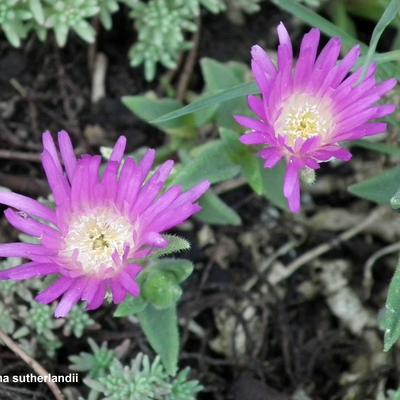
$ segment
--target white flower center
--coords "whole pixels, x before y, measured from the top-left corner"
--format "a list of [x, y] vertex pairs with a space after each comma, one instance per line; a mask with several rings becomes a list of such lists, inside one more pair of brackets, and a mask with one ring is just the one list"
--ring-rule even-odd
[[288, 140], [288, 144], [292, 146], [295, 144], [297, 139], [301, 139], [305, 140], [315, 136], [326, 136], [332, 130], [334, 123], [329, 104], [313, 97], [307, 94], [296, 94], [289, 98], [284, 106], [280, 115], [275, 124], [276, 133], [282, 136], [286, 136]]
[[129, 245], [132, 250], [133, 244], [133, 226], [129, 219], [125, 217], [113, 210], [103, 208], [95, 210], [90, 215], [81, 215], [76, 217], [69, 226], [68, 232], [65, 238], [65, 246], [59, 255], [69, 257], [76, 257], [83, 271], [88, 274], [95, 274], [100, 272], [105, 268], [115, 268], [115, 264], [112, 258], [113, 253], [117, 252], [119, 257], [123, 257], [125, 245]]

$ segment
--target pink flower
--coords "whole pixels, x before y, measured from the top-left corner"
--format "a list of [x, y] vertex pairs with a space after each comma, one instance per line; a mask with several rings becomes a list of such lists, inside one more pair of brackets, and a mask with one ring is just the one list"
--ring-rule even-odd
[[378, 101], [395, 86], [397, 80], [391, 79], [378, 84], [375, 78], [376, 66], [371, 64], [364, 79], [361, 83], [362, 70], [351, 73], [360, 55], [360, 49], [357, 45], [341, 60], [337, 63], [342, 43], [339, 38], [332, 38], [317, 56], [320, 34], [319, 29], [312, 29], [303, 38], [298, 59], [294, 63], [292, 45], [287, 31], [282, 23], [277, 28], [279, 38], [278, 55], [278, 67], [274, 64], [264, 50], [257, 45], [252, 48], [252, 71], [262, 96], [248, 96], [248, 105], [257, 116], [257, 120], [240, 115], [235, 117], [236, 121], [250, 131], [241, 137], [241, 142], [248, 145], [261, 145], [265, 147], [258, 155], [265, 161], [264, 168], [272, 168], [282, 159], [286, 159], [287, 167], [283, 190], [292, 212], [300, 212], [300, 172], [304, 169], [318, 170], [320, 163], [335, 158], [344, 161], [350, 160], [352, 154], [340, 145], [341, 141], [355, 140], [385, 132], [386, 123], [369, 121], [391, 114], [395, 109], [394, 104], [378, 105]]
[[4, 212], [9, 223], [24, 233], [39, 239], [40, 244], [13, 243], [0, 245], [0, 257], [20, 257], [30, 259], [28, 263], [0, 272], [0, 280], [22, 280], [55, 274], [59, 276], [57, 281], [35, 298], [39, 303], [48, 304], [62, 296], [55, 312], [56, 317], [64, 317], [79, 300], [85, 301], [89, 310], [96, 309], [102, 305], [107, 291], [111, 291], [114, 304], [122, 303], [128, 294], [138, 298], [141, 289], [135, 280], [142, 268], [138, 263], [156, 249], [164, 248], [169, 244], [161, 233], [183, 222], [201, 209], [196, 202], [209, 187], [209, 182], [202, 182], [184, 194], [180, 186], [174, 186], [162, 193], [166, 181], [173, 167], [173, 161], [166, 161], [149, 177], [149, 173], [155, 159], [155, 150], [149, 150], [138, 164], [131, 157], [123, 161], [126, 139], [123, 135], [118, 139], [104, 173], [100, 173], [101, 157], [85, 155], [77, 160], [68, 133], [61, 131], [58, 136], [60, 157], [50, 133], [43, 133], [43, 144], [42, 163], [57, 206], [54, 210], [30, 198], [12, 192], [0, 192], [0, 203], [11, 207]]

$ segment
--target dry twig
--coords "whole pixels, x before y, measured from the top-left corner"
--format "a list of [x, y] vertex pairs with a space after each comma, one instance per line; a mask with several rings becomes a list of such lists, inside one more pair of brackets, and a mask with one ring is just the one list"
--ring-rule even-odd
[[187, 57], [179, 80], [177, 90], [177, 100], [182, 101], [184, 100], [186, 93], [195, 64], [199, 46], [201, 25], [201, 19], [202, 18], [198, 17], [197, 22], [197, 29], [193, 36], [193, 46], [190, 51]]
[[[8, 348], [12, 351], [18, 356], [33, 370], [40, 376], [46, 377], [50, 374], [42, 366], [42, 365], [32, 358], [15, 343], [7, 334], [0, 330], [0, 338]], [[54, 395], [55, 399], [60, 400], [64, 400], [64, 396], [61, 391], [58, 387], [55, 382], [47, 381], [46, 379], [46, 383], [51, 391]]]
[[360, 233], [370, 225], [380, 219], [383, 215], [389, 211], [389, 209], [385, 207], [381, 207], [374, 210], [368, 217], [359, 224], [344, 232], [336, 238], [326, 243], [324, 243], [312, 249], [296, 259], [285, 268], [285, 273], [276, 278], [272, 284], [276, 284], [288, 278], [301, 267], [305, 264], [322, 255], [334, 248], [343, 242], [350, 239]]

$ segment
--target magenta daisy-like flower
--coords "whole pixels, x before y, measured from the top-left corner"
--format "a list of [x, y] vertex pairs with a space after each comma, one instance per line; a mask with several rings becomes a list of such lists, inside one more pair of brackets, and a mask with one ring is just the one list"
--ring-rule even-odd
[[0, 192], [0, 203], [11, 207], [4, 212], [9, 223], [24, 233], [39, 239], [40, 244], [13, 243], [0, 245], [0, 257], [24, 257], [31, 262], [0, 272], [0, 280], [20, 280], [56, 274], [59, 279], [35, 298], [39, 303], [48, 304], [61, 297], [55, 312], [55, 317], [64, 317], [79, 300], [85, 301], [90, 311], [102, 306], [107, 292], [111, 292], [114, 303], [121, 303], [128, 294], [138, 298], [140, 291], [139, 285], [135, 280], [142, 268], [139, 263], [156, 249], [164, 248], [169, 244], [161, 233], [183, 222], [201, 209], [196, 202], [209, 187], [209, 182], [202, 182], [185, 193], [180, 186], [173, 186], [164, 192], [165, 183], [173, 167], [173, 161], [166, 161], [153, 174], [149, 174], [155, 158], [155, 150], [149, 150], [139, 164], [129, 157], [123, 160], [126, 143], [125, 137], [121, 136], [118, 140], [103, 173], [100, 173], [101, 157], [85, 155], [76, 159], [69, 136], [65, 131], [58, 134], [59, 153], [50, 133], [44, 133], [42, 163], [55, 200], [55, 210], [35, 200], [12, 192]]
[[342, 41], [338, 38], [332, 38], [317, 56], [320, 34], [319, 29], [312, 29], [304, 37], [301, 43], [298, 59], [294, 61], [291, 41], [287, 31], [282, 23], [277, 28], [279, 38], [278, 57], [278, 66], [274, 64], [264, 50], [257, 45], [252, 48], [252, 71], [262, 96], [248, 96], [249, 107], [257, 115], [257, 119], [240, 116], [235, 117], [237, 122], [250, 131], [241, 137], [241, 142], [248, 145], [260, 145], [265, 146], [259, 154], [266, 168], [272, 168], [282, 159], [286, 159], [287, 167], [283, 190], [292, 212], [300, 212], [300, 172], [304, 169], [317, 170], [321, 163], [335, 158], [347, 162], [351, 157], [351, 153], [340, 145], [341, 141], [355, 140], [385, 132], [386, 123], [370, 121], [392, 113], [396, 109], [393, 104], [377, 105], [378, 101], [395, 86], [397, 80], [391, 79], [378, 84], [375, 77], [376, 65], [371, 65], [362, 81], [362, 70], [351, 73], [360, 55], [360, 46], [355, 46], [342, 60], [338, 61]]

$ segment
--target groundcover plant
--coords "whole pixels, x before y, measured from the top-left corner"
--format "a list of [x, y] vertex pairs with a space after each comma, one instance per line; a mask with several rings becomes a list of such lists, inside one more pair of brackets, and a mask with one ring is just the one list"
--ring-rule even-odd
[[[400, 244], [400, 182], [399, 153], [400, 1], [264, 1], [214, 0], [88, 1], [8, 0], [0, 5], [0, 26], [5, 36], [0, 38], [0, 204], [5, 211], [0, 230], [0, 399], [25, 399], [30, 398], [136, 400], [358, 399], [393, 400], [400, 398], [397, 357], [400, 328], [400, 267], [396, 267]], [[144, 76], [134, 72], [124, 58], [128, 46], [131, 65], [144, 64]], [[134, 45], [128, 34], [132, 17], [138, 32]], [[92, 44], [86, 48], [79, 38]]]

